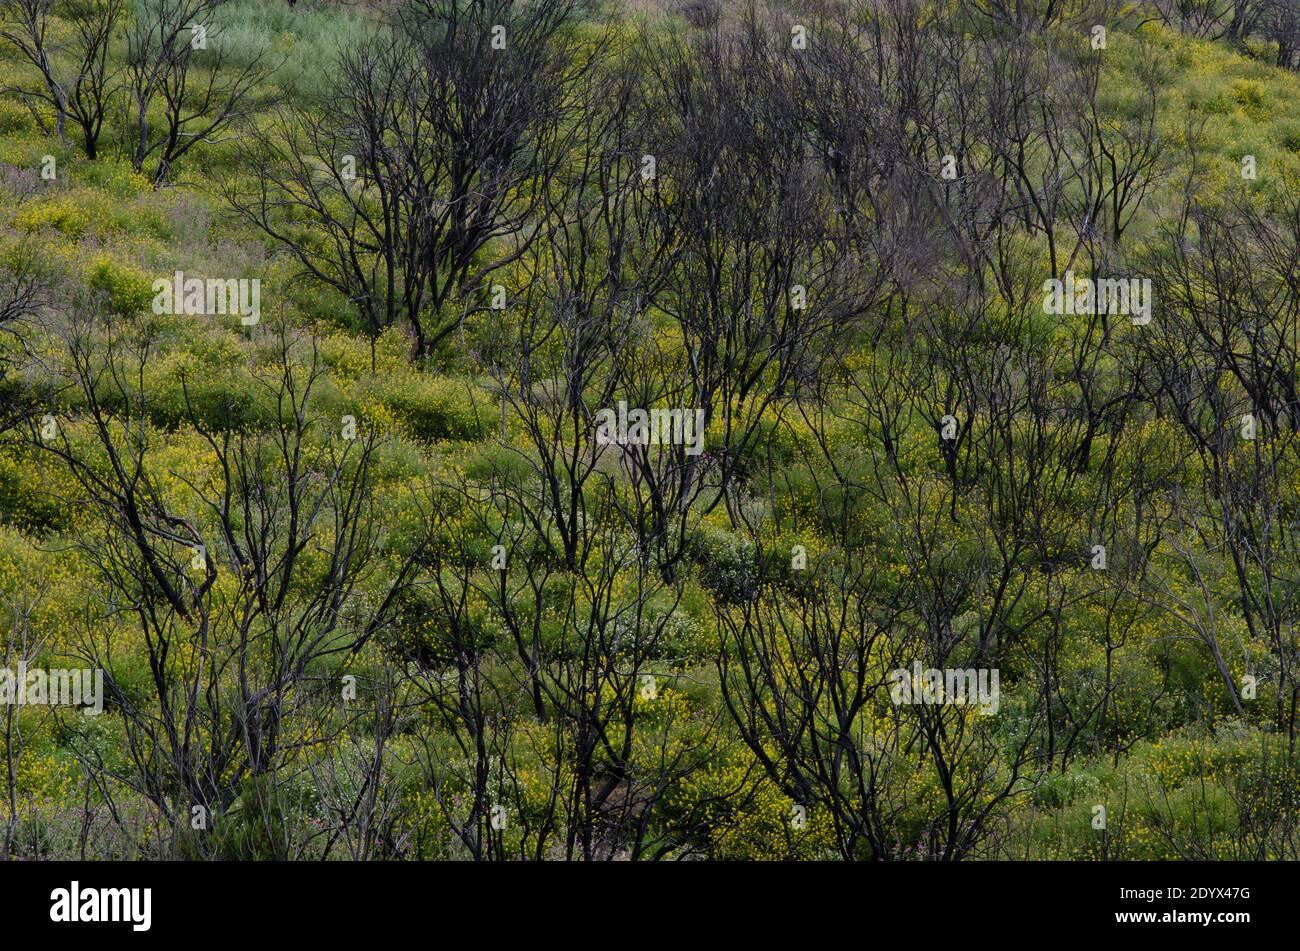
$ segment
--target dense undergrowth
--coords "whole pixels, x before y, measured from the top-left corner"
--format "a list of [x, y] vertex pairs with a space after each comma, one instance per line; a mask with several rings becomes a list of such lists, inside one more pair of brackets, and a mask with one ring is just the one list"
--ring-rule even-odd
[[[105, 714], [22, 706], [3, 724], [13, 785], [0, 804], [8, 856], [327, 858], [1296, 858], [1297, 852], [1296, 460], [1300, 81], [1257, 36], [1235, 44], [1189, 37], [1140, 6], [1108, 7], [1106, 47], [1090, 48], [1091, 9], [1021, 33], [962, 4], [781, 6], [699, 27], [672, 11], [581, 8], [560, 30], [569, 56], [600, 49], [599, 66], [558, 89], [552, 145], [565, 155], [553, 177], [524, 176], [499, 197], [509, 222], [463, 256], [463, 280], [418, 317], [450, 332], [420, 348], [400, 307], [391, 321], [316, 274], [230, 199], [262, 190], [287, 115], [320, 115], [320, 129], [352, 128], [337, 115], [341, 56], [382, 34], [382, 8], [239, 2], [218, 5], [211, 34], [228, 70], [263, 66], [244, 113], [157, 178], [152, 160], [133, 170], [129, 100], [109, 112], [95, 159], [14, 93], [0, 97], [0, 264], [9, 281], [35, 273], [42, 298], [6, 332], [0, 471], [0, 666], [104, 668]], [[709, 407], [703, 452], [599, 450], [583, 420], [618, 404]], [[1041, 283], [1068, 268], [1078, 276], [1130, 275], [1155, 281], [1153, 321], [1043, 313]], [[155, 279], [175, 273], [261, 281], [261, 320], [154, 313]], [[914, 666], [1000, 671], [998, 711], [891, 703], [887, 672]], [[1052, 139], [1029, 133], [1023, 181], [992, 156], [993, 128], [1014, 115], [1074, 130], [1076, 89], [1046, 79], [1096, 64], [1095, 125]], [[893, 68], [842, 51], [899, 47], [906, 37], [922, 41], [937, 95], [871, 130], [895, 100], [862, 91]], [[281, 204], [270, 215], [318, 262], [334, 240], [311, 212]], [[1127, 161], [1138, 167], [1119, 208], [1078, 223], [1089, 187], [1110, 199]], [[0, 43], [0, 87], [31, 86], [32, 66]], [[632, 118], [613, 132], [587, 120], [622, 94]], [[578, 156], [596, 134], [608, 162], [584, 179]], [[812, 23], [804, 61], [786, 42], [797, 22]], [[1052, 221], [1036, 217], [1029, 194], [1061, 203]], [[655, 187], [641, 179], [643, 153], [659, 156]], [[939, 174], [946, 152], [961, 155], [955, 182]], [[784, 316], [792, 283], [810, 303]], [[499, 284], [510, 305], [485, 304]]]

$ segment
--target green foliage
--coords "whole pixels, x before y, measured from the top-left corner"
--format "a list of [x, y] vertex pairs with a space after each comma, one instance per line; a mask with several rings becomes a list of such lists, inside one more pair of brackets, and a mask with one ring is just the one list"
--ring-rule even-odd
[[104, 295], [108, 307], [112, 313], [124, 316], [138, 315], [149, 308], [154, 297], [152, 282], [149, 276], [133, 266], [120, 263], [106, 256], [100, 256], [91, 263], [87, 270], [87, 282], [91, 289]]
[[[781, 352], [780, 385], [761, 409], [727, 377], [683, 509], [663, 486], [622, 453], [569, 439], [559, 368], [573, 349], [607, 333], [627, 366], [582, 366], [615, 399], [690, 378], [692, 360], [733, 343], [705, 324], [693, 354], [666, 308], [620, 328], [601, 308], [520, 356], [511, 349], [530, 332], [522, 306], [475, 316], [420, 363], [403, 327], [371, 335], [353, 301], [305, 276], [192, 177], [162, 190], [130, 168], [124, 131], [113, 127], [97, 162], [46, 136], [24, 105], [0, 99], [3, 280], [36, 262], [52, 289], [29, 324], [3, 337], [3, 357], [22, 370], [0, 377], [0, 609], [27, 609], [48, 663], [95, 644], [115, 695], [95, 724], [24, 720], [35, 743], [19, 785], [30, 803], [70, 815], [86, 792], [73, 781], [90, 753], [124, 776], [137, 766], [123, 709], [161, 711], [154, 655], [134, 616], [159, 584], [139, 563], [133, 518], [156, 526], [169, 580], [205, 607], [202, 654], [192, 648], [193, 618], [176, 621], [166, 701], [182, 706], [193, 683], [222, 706], [197, 745], [232, 734], [227, 774], [210, 777], [212, 830], [189, 828], [190, 799], [160, 747], [139, 755], [167, 784], [122, 792], [131, 811], [171, 825], [164, 855], [249, 860], [325, 857], [322, 831], [368, 792], [392, 806], [394, 828], [372, 836], [370, 857], [462, 858], [492, 833], [484, 811], [501, 798], [516, 810], [497, 841], [504, 856], [563, 853], [567, 820], [554, 799], [585, 768], [607, 811], [587, 818], [600, 850], [618, 853], [646, 796], [645, 854], [742, 859], [874, 857], [875, 842], [847, 844], [829, 801], [869, 814], [847, 774], [797, 781], [798, 757], [868, 755], [890, 812], [878, 833], [888, 857], [934, 858], [941, 816], [989, 806], [997, 829], [966, 854], [1057, 859], [1294, 858], [1300, 776], [1286, 740], [1282, 657], [1291, 647], [1293, 575], [1235, 563], [1216, 530], [1235, 521], [1224, 500], [1249, 484], [1271, 525], [1291, 524], [1300, 506], [1294, 459], [1267, 456], [1268, 438], [1219, 458], [1188, 433], [1189, 420], [1234, 423], [1256, 398], [1236, 372], [1156, 393], [1159, 359], [1189, 373], [1198, 356], [1171, 330], [1173, 303], [1230, 325], [1217, 354], [1249, 352], [1240, 329], [1260, 319], [1289, 347], [1285, 308], [1251, 312], [1248, 289], [1285, 301], [1290, 272], [1258, 267], [1221, 308], [1208, 278], [1166, 240], [1185, 190], [1216, 210], [1238, 200], [1269, 215], [1300, 165], [1300, 83], [1251, 38], [1236, 50], [1155, 25], [1114, 31], [1100, 79], [1104, 131], [1141, 125], [1145, 67], [1162, 75], [1156, 123], [1164, 160], [1130, 232], [1084, 269], [1133, 267], [1186, 283], [1149, 328], [1042, 314], [1036, 296], [1050, 256], [1042, 230], [970, 246], [1008, 254], [995, 268], [922, 250], [926, 210], [884, 276], [916, 299], [868, 304], [859, 326], [829, 329], [818, 353]], [[280, 67], [259, 89], [318, 110], [339, 53], [374, 33], [374, 9], [239, 0], [221, 5], [215, 36], [230, 69], [264, 58]], [[839, 720], [829, 684], [883, 683], [896, 665], [940, 655], [960, 667], [997, 663], [1004, 692], [996, 719], [929, 721], [875, 691]], [[261, 277], [277, 308], [257, 326], [152, 313], [153, 282], [179, 268]], [[700, 313], [735, 302], [743, 336], [786, 294], [769, 273], [751, 289], [734, 276], [736, 234], [718, 228], [722, 291], [743, 301], [687, 300]], [[279, 751], [251, 773], [241, 677], [285, 687]], [[492, 278], [546, 287], [526, 315], [544, 325], [589, 288], [550, 287], [562, 255], [531, 251]], [[736, 631], [783, 605], [762, 657], [775, 681], [740, 687]], [[60, 451], [112, 485], [111, 445], [135, 495], [113, 520], [91, 504]], [[205, 172], [251, 183], [244, 140], [236, 134], [199, 147]], [[734, 716], [729, 705], [782, 692], [791, 704], [814, 695], [807, 723]], [[315, 372], [298, 456], [273, 441], [296, 422], [292, 398]], [[24, 816], [33, 855], [68, 854], [55, 828]], [[947, 736], [961, 736], [968, 755], [939, 777], [932, 756]], [[300, 208], [277, 220], [319, 247], [329, 240]], [[1275, 630], [1248, 623], [1251, 597], [1286, 607]], [[636, 200], [684, 200], [691, 183], [666, 176]], [[537, 416], [502, 407], [498, 377], [513, 377]], [[290, 464], [318, 493], [306, 507], [286, 504]], [[573, 724], [588, 710], [628, 746], [598, 742]], [[291, 583], [259, 588], [249, 553], [260, 544], [274, 553], [262, 573]], [[28, 75], [9, 50], [0, 54], [0, 86]], [[599, 284], [609, 248], [597, 245], [581, 276]], [[1268, 174], [1245, 186], [1237, 170], [1247, 150]], [[103, 854], [137, 857], [152, 841], [105, 843]], [[211, 586], [188, 552], [198, 538], [214, 566]], [[80, 381], [77, 357], [120, 356]], [[213, 446], [254, 446], [227, 470]], [[998, 416], [1023, 393], [1034, 411], [1009, 422]], [[1106, 574], [1087, 565], [1096, 539], [1109, 545]], [[368, 789], [364, 779], [381, 736], [388, 754]], [[58, 157], [57, 183], [35, 177], [44, 154]], [[368, 482], [354, 500], [347, 478], [365, 458]], [[963, 426], [952, 444], [936, 433], [946, 412]], [[771, 164], [728, 145], [717, 161]], [[88, 415], [93, 395], [110, 419], [102, 437]], [[59, 415], [58, 437], [35, 436], [46, 412]], [[1168, 409], [1199, 384], [1207, 405]], [[1245, 676], [1258, 677], [1258, 694], [1237, 713]], [[363, 685], [360, 701], [337, 699], [346, 676]], [[334, 601], [310, 598], [353, 569]], [[396, 679], [391, 723], [376, 698]], [[692, 28], [646, 21], [689, 43]], [[1129, 373], [1151, 391], [1128, 403]], [[276, 653], [320, 638], [317, 653]], [[591, 219], [612, 209], [583, 194]], [[970, 310], [958, 292], [987, 286]], [[578, 564], [564, 547], [578, 525]], [[537, 449], [558, 429], [552, 460]], [[654, 560], [680, 539], [679, 559]]]

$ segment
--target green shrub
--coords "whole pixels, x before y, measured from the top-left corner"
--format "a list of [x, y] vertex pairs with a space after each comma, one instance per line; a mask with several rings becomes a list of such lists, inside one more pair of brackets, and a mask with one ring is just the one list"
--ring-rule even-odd
[[475, 406], [473, 385], [461, 380], [410, 372], [395, 379], [387, 378], [379, 395], [380, 402], [394, 414], [414, 438], [424, 441], [478, 439], [482, 433], [482, 404]]
[[116, 262], [105, 256], [100, 256], [89, 267], [87, 273], [88, 285], [105, 296], [109, 310], [115, 314], [125, 316], [137, 314], [149, 309], [154, 296], [151, 278], [136, 268]]

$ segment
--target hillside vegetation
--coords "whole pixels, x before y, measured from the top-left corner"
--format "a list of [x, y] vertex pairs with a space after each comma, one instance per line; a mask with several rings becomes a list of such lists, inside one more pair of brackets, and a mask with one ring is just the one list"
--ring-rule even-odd
[[102, 670], [102, 714], [37, 702], [0, 704], [0, 855], [7, 858], [468, 859], [1300, 859], [1300, 72], [1300, 10], [1292, 0], [1136, 4], [1094, 0], [851, 0], [793, 3], [422, 0], [369, 4], [235, 0], [0, 0], [0, 669]]

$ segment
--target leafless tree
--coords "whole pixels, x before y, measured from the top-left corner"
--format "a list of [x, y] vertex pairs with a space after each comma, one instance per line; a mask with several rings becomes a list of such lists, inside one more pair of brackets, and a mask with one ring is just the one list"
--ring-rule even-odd
[[[414, 356], [425, 357], [458, 327], [470, 309], [481, 305], [489, 275], [520, 259], [538, 235], [538, 197], [571, 148], [567, 126], [575, 113], [570, 96], [587, 71], [605, 54], [606, 41], [580, 42], [573, 33], [578, 2], [526, 3], [515, 0], [421, 0], [403, 9], [380, 35], [344, 52], [335, 73], [338, 83], [311, 106], [285, 104], [272, 128], [250, 127], [258, 177], [252, 188], [231, 180], [223, 191], [243, 216], [292, 253], [307, 273], [340, 291], [358, 307], [372, 333], [402, 321], [412, 329]], [[300, 213], [326, 234], [325, 242], [306, 242], [291, 221]]]
[[[286, 718], [325, 716], [337, 688], [315, 686], [323, 669], [339, 668], [381, 630], [413, 567], [413, 555], [377, 588], [371, 582], [379, 551], [369, 473], [376, 438], [364, 434], [349, 443], [313, 411], [312, 392], [322, 372], [314, 344], [282, 334], [276, 362], [256, 379], [275, 420], [267, 431], [210, 428], [191, 407], [190, 423], [211, 452], [210, 477], [201, 482], [156, 467], [148, 395], [141, 379], [152, 353], [148, 342], [135, 346], [91, 320], [72, 320], [65, 341], [68, 365], [59, 368], [85, 400], [86, 440], [73, 437], [66, 423], [56, 438], [32, 437], [49, 459], [66, 468], [84, 495], [77, 503], [94, 514], [99, 533], [87, 538], [84, 553], [98, 574], [104, 613], [80, 629], [80, 649], [87, 662], [106, 671], [105, 692], [124, 719], [128, 756], [124, 767], [108, 766], [87, 751], [85, 764], [150, 801], [173, 838], [170, 848], [211, 848], [206, 840], [189, 841], [193, 809], [201, 809], [206, 830], [251, 786], [253, 790], [301, 751], [327, 739], [285, 730]], [[149, 659], [149, 690], [127, 689], [116, 674], [123, 620], [133, 618]], [[178, 512], [159, 489], [163, 478], [177, 478], [193, 492], [191, 507]]]
[[[53, 110], [55, 115], [55, 132], [64, 142], [66, 119], [71, 118], [80, 129], [83, 147], [89, 159], [96, 159], [103, 123], [118, 88], [119, 69], [112, 65], [108, 49], [127, 13], [126, 0], [93, 0], [87, 3], [56, 4], [53, 0], [7, 0], [0, 8], [0, 38], [10, 43], [40, 74], [43, 86], [37, 90], [22, 88], [15, 90], [27, 100], [41, 102]], [[72, 37], [62, 43], [50, 40], [49, 19], [53, 12], [70, 22]], [[45, 120], [39, 110], [32, 109], [38, 124], [45, 129]]]
[[[132, 126], [135, 142], [131, 150], [132, 167], [142, 173], [152, 157], [155, 164], [150, 175], [155, 185], [163, 184], [179, 160], [200, 142], [213, 142], [230, 133], [230, 127], [251, 108], [256, 97], [255, 87], [268, 73], [260, 53], [238, 66], [236, 55], [224, 47], [216, 17], [226, 0], [145, 0], [127, 27], [126, 87], [133, 101]], [[155, 124], [150, 118], [154, 104], [161, 104], [162, 120]]]

